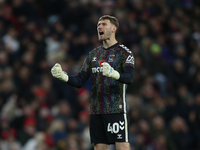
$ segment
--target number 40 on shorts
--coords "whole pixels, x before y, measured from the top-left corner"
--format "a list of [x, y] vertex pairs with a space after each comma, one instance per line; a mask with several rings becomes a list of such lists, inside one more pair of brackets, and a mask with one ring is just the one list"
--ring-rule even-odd
[[112, 123], [114, 124], [108, 123], [107, 130], [107, 131], [113, 133], [111, 134], [115, 133], [115, 134], [119, 132], [119, 130], [124, 130], [124, 121], [121, 122], [120, 120], [118, 124], [118, 122]]

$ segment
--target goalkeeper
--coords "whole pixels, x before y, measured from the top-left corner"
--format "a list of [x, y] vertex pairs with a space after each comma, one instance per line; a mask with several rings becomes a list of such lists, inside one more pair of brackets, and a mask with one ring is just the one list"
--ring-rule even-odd
[[119, 25], [118, 21], [114, 16], [105, 15], [101, 17], [100, 16], [97, 26], [98, 37], [99, 41], [102, 41], [103, 45], [96, 48], [90, 51], [78, 75], [73, 76], [66, 73], [62, 70], [61, 66], [57, 63], [52, 67], [51, 72], [53, 76], [73, 86], [80, 88], [85, 84], [89, 77], [91, 77], [92, 86], [90, 106], [90, 130], [91, 142], [94, 146], [95, 150], [109, 150], [109, 144], [115, 144], [117, 149], [118, 150], [130, 150], [128, 130], [127, 109], [127, 105], [125, 97], [126, 84], [129, 84], [133, 83], [134, 62], [134, 58], [131, 51], [126, 47], [118, 42], [115, 37], [116, 32]]

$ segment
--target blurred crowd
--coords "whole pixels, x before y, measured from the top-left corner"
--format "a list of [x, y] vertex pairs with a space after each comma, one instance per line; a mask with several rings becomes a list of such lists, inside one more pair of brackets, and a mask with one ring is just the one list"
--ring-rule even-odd
[[96, 27], [99, 17], [105, 14], [109, 14], [118, 18], [120, 26], [117, 32], [117, 40], [125, 45], [133, 52], [135, 59], [134, 83], [128, 86], [127, 91], [128, 110], [130, 122], [130, 142], [132, 150], [200, 150], [200, 0], [195, 0], [0, 0], [0, 150], [92, 150], [94, 146], [90, 145], [89, 128], [89, 106], [91, 85], [89, 80], [83, 88], [78, 89], [70, 86], [52, 77], [50, 69], [57, 61], [68, 74], [77, 74], [80, 69], [87, 54], [94, 48], [101, 45], [97, 38]]

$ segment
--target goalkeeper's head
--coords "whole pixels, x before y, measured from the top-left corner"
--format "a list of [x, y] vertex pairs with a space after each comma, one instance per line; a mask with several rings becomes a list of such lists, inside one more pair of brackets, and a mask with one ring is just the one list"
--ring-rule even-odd
[[103, 15], [105, 16], [101, 16], [98, 21], [97, 26], [98, 36], [100, 41], [103, 41], [114, 37], [115, 39], [115, 35], [118, 27], [119, 27], [119, 23], [117, 18], [109, 15]]

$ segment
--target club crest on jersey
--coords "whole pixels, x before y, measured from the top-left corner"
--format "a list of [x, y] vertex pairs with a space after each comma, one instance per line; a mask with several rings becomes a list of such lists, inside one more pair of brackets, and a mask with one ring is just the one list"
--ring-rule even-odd
[[115, 55], [110, 55], [108, 59], [108, 62], [113, 62], [115, 57]]
[[94, 61], [92, 62], [96, 61], [97, 57], [93, 57], [92, 61]]
[[130, 63], [134, 65], [134, 57], [130, 55], [129, 55], [126, 60], [126, 63]]

